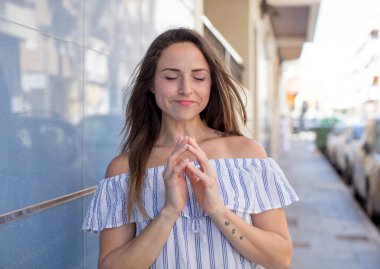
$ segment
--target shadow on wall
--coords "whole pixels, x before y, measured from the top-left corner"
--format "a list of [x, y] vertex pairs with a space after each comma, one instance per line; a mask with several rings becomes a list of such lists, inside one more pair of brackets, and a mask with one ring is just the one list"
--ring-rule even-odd
[[49, 199], [80, 190], [85, 187], [96, 185], [104, 176], [106, 168], [110, 160], [116, 155], [119, 142], [119, 133], [122, 123], [122, 117], [114, 115], [103, 115], [87, 117], [77, 126], [72, 125], [58, 116], [48, 115], [8, 114], [2, 113], [0, 124], [5, 127], [0, 133], [1, 145], [4, 150], [0, 151], [0, 175], [3, 186], [0, 191], [0, 213], [17, 209]]
[[[95, 185], [103, 178], [108, 162], [116, 155], [119, 142], [119, 131], [122, 125], [122, 117], [115, 115], [98, 115], [87, 117], [75, 127], [58, 115], [45, 112], [12, 113], [11, 109], [10, 96], [5, 78], [0, 66], [0, 181], [2, 186], [0, 190], [0, 214], [19, 209], [67, 194]], [[0, 245], [1, 261], [0, 268], [41, 268], [41, 264], [46, 268], [82, 268], [84, 247], [81, 227], [83, 220], [83, 200], [77, 200], [13, 222], [0, 225], [0, 236], [6, 244]], [[91, 248], [96, 248], [97, 244], [93, 246], [87, 246], [87, 250]]]
[[112, 158], [114, 158], [118, 153], [118, 149], [121, 139], [121, 132], [124, 121], [122, 115], [110, 114], [104, 115], [94, 115], [84, 118], [76, 127], [77, 131], [83, 139], [84, 145], [84, 150], [86, 154], [92, 161], [84, 163], [84, 171], [93, 171], [93, 176], [99, 180], [104, 178], [107, 167]]

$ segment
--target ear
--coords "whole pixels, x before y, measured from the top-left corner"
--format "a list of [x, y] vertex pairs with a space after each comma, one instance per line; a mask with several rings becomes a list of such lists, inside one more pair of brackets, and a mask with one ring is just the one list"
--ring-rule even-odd
[[154, 87], [152, 87], [151, 86], [150, 91], [153, 95], [155, 94], [155, 90]]

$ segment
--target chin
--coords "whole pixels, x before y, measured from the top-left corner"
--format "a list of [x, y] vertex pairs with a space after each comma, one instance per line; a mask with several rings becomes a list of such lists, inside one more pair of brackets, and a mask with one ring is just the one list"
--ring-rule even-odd
[[188, 122], [193, 120], [198, 117], [193, 115], [191, 116], [179, 115], [175, 115], [171, 118], [175, 121], [178, 122]]
[[191, 120], [199, 116], [199, 114], [195, 112], [188, 113], [191, 111], [176, 111], [172, 112], [165, 115], [169, 117], [167, 118], [170, 118], [176, 121], [186, 121]]

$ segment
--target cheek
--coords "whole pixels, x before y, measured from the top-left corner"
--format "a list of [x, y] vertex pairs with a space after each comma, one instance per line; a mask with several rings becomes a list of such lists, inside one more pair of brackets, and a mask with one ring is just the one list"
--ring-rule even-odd
[[156, 97], [156, 100], [163, 96], [165, 96], [167, 89], [167, 85], [165, 85], [162, 81], [158, 80], [156, 82], [155, 80], [154, 87], [154, 91], [153, 91]]
[[156, 89], [155, 96], [155, 101], [158, 106], [159, 106], [162, 110], [165, 103], [165, 99], [166, 99], [164, 95], [162, 95], [162, 94], [159, 90], [157, 91]]
[[203, 93], [201, 97], [204, 103], [208, 103], [208, 102], [210, 98], [210, 93], [208, 92], [204, 92], [206, 93]]
[[201, 97], [205, 104], [207, 105], [208, 101], [209, 102], [211, 90], [210, 87], [211, 89], [211, 85], [209, 85], [205, 87], [201, 92]]
[[173, 86], [167, 83], [163, 83], [162, 81], [157, 81], [154, 86], [154, 93], [156, 104], [162, 109], [165, 107], [172, 97], [173, 95]]

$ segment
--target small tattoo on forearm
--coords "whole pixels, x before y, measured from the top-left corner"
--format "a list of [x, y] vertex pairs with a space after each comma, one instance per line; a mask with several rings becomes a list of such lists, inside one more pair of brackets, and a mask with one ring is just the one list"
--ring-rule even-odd
[[[224, 223], [226, 227], [230, 226], [231, 223], [229, 221], [225, 221]], [[231, 231], [234, 236], [236, 233], [236, 229], [234, 228], [233, 227]], [[244, 238], [244, 236], [240, 235], [239, 238], [241, 240], [245, 239]]]

